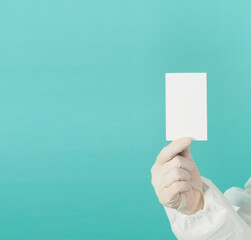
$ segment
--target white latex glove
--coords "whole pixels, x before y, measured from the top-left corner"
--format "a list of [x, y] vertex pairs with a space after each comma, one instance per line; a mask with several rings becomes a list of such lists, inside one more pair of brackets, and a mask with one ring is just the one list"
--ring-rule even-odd
[[156, 161], [151, 170], [152, 176], [152, 184], [158, 197], [161, 204], [167, 207], [178, 209], [181, 212], [187, 214], [193, 214], [199, 210], [203, 208], [204, 203], [202, 183], [201, 177], [197, 167], [194, 162], [192, 157], [190, 151], [191, 138], [186, 137], [174, 141], [167, 146], [162, 149], [158, 156]]

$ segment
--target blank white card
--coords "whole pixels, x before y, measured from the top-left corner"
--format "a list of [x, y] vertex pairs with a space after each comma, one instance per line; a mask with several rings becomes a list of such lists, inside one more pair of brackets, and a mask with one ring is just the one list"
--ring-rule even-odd
[[193, 140], [207, 140], [207, 77], [206, 73], [166, 73], [166, 140], [174, 140], [179, 138], [188, 136], [193, 138]]

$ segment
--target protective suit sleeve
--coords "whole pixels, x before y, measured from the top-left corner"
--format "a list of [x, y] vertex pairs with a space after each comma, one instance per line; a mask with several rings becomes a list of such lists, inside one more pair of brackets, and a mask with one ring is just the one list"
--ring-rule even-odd
[[165, 207], [166, 212], [168, 216], [172, 229], [178, 240], [246, 240], [250, 239], [251, 233], [251, 229], [241, 218], [235, 211], [233, 207], [227, 200], [217, 187], [208, 179], [202, 177], [203, 184], [208, 187], [207, 188], [204, 193], [204, 208], [193, 215], [187, 215], [182, 213], [175, 209]]
[[248, 181], [246, 183], [243, 189], [237, 187], [233, 187], [227, 190], [224, 194], [224, 195], [232, 205], [236, 208], [238, 216], [239, 215], [251, 228], [251, 176]]

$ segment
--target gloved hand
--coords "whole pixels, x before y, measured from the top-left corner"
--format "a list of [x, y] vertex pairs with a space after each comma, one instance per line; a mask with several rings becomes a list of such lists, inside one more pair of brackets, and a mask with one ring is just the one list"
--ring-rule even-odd
[[186, 137], [174, 141], [167, 146], [162, 149], [158, 156], [156, 161], [153, 166], [151, 170], [152, 176], [152, 184], [158, 197], [161, 204], [167, 207], [174, 208], [178, 209], [181, 212], [187, 214], [193, 214], [202, 209], [204, 205], [203, 189], [201, 177], [197, 167], [191, 155], [190, 150], [191, 138]]

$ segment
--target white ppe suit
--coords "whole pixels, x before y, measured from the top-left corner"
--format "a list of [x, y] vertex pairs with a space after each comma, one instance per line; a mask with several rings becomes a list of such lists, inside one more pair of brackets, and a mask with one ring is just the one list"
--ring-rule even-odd
[[251, 177], [245, 186], [245, 190], [234, 187], [226, 191], [224, 196], [216, 186], [208, 179], [202, 177], [204, 192], [204, 208], [192, 215], [186, 215], [173, 208], [165, 207], [173, 232], [179, 240], [251, 240]]

